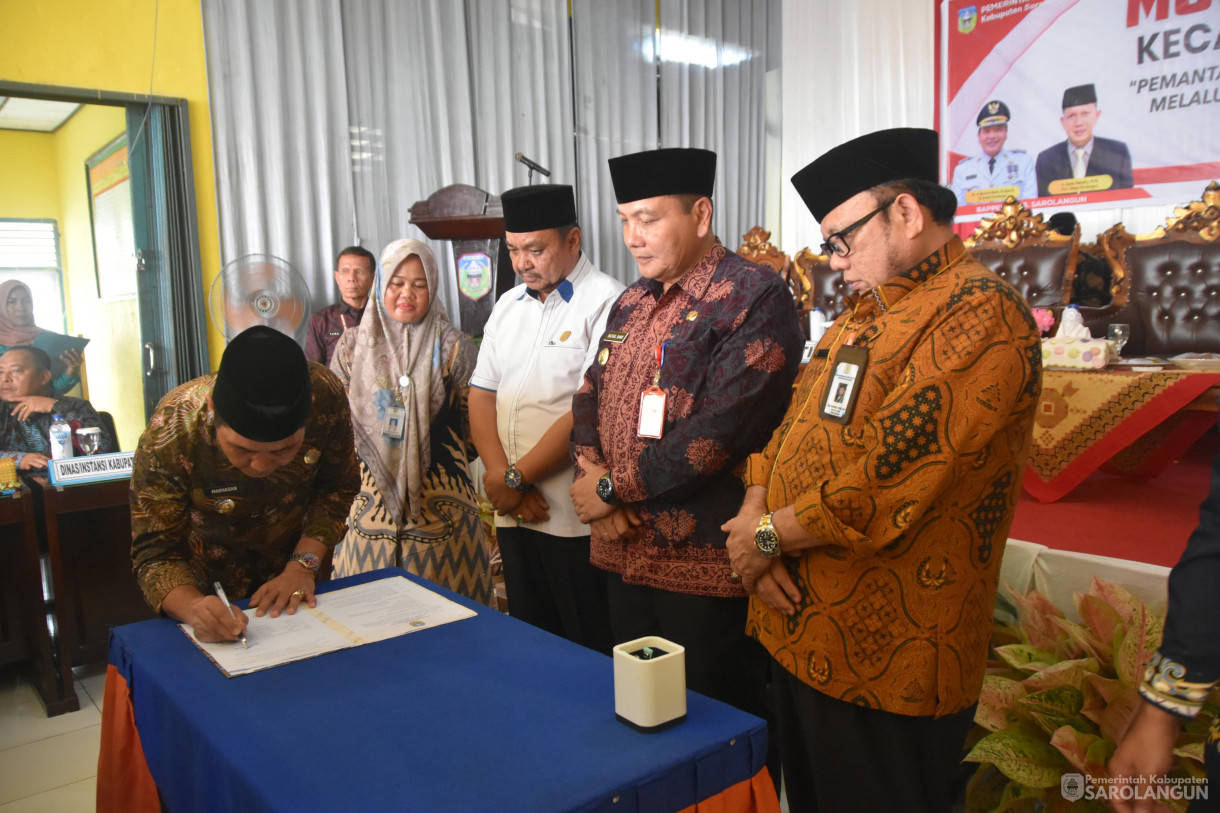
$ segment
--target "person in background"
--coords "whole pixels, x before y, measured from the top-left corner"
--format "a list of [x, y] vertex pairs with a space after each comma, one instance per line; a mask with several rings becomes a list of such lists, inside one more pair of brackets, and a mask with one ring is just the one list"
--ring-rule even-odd
[[341, 536], [347, 512], [357, 492], [358, 473], [347, 401], [342, 385], [327, 368], [308, 362], [295, 340], [269, 327], [256, 325], [238, 334], [228, 343], [216, 372], [177, 386], [160, 401], [137, 445], [131, 481], [132, 560], [135, 577], [151, 609], [191, 625], [201, 641], [235, 641], [244, 631], [248, 618], [235, 607], [233, 616], [214, 593], [212, 584], [219, 581], [230, 599], [250, 598], [250, 607], [260, 615], [293, 614], [301, 603], [316, 607], [315, 586], [322, 560]]
[[[49, 429], [55, 414], [61, 415], [72, 427], [74, 444], [78, 428], [97, 428], [100, 435], [98, 454], [117, 451], [115, 439], [88, 400], [55, 394], [51, 386], [50, 358], [43, 349], [30, 346], [15, 346], [0, 355], [0, 456], [13, 458], [19, 472], [45, 469], [51, 456]], [[84, 454], [77, 445], [75, 454]]]
[[960, 205], [1004, 199], [1008, 193], [972, 200], [967, 199], [968, 192], [1016, 186], [1018, 199], [1034, 198], [1037, 191], [1033, 157], [1025, 150], [1005, 149], [1011, 115], [1006, 103], [998, 100], [986, 102], [976, 118], [978, 140], [982, 153], [963, 159], [954, 169], [951, 185]]
[[[1110, 304], [1113, 295], [1110, 289], [1112, 278], [1112, 273], [1107, 261], [1080, 250], [1077, 256], [1077, 261], [1072, 283], [1071, 304], [1089, 307], [1103, 307]], [[1058, 234], [1069, 237], [1076, 231], [1077, 219], [1073, 212], [1061, 211], [1053, 214], [1047, 219], [1047, 225]]]
[[609, 655], [613, 642], [609, 624], [605, 573], [591, 565], [589, 530], [578, 518], [567, 491], [574, 477], [568, 442], [572, 426], [571, 400], [593, 359], [611, 305], [625, 287], [596, 268], [583, 252], [572, 186], [540, 185], [511, 189], [501, 194], [508, 251], [513, 267], [524, 282], [501, 296], [486, 323], [469, 395], [471, 433], [484, 467], [484, 490], [496, 511], [495, 523], [511, 616]]
[[[25, 283], [17, 280], [8, 280], [0, 284], [0, 354], [13, 346], [32, 346], [41, 334], [61, 335], [35, 325], [31, 291]], [[59, 356], [58, 363], [52, 362], [52, 388], [55, 393], [67, 393], [80, 383], [79, 373], [82, 360], [81, 352], [72, 347]]]
[[[1190, 537], [1183, 555], [1170, 573], [1168, 583], [1168, 608], [1160, 647], [1145, 670], [1138, 689], [1143, 700], [1129, 728], [1109, 762], [1110, 776], [1144, 794], [1157, 791], [1158, 780], [1171, 771], [1175, 761], [1174, 751], [1184, 722], [1195, 718], [1220, 680], [1220, 491], [1220, 454], [1213, 459], [1210, 491], [1200, 508], [1200, 522]], [[1195, 801], [1188, 809], [1193, 813], [1220, 810], [1220, 715], [1213, 718], [1204, 746], [1208, 799]], [[1121, 813], [1151, 813], [1158, 808], [1150, 798], [1115, 801], [1114, 806]]]
[[1119, 189], [1133, 187], [1132, 159], [1126, 142], [1094, 136], [1094, 128], [1102, 113], [1098, 107], [1095, 85], [1088, 84], [1067, 88], [1063, 94], [1061, 123], [1068, 139], [1039, 152], [1036, 161], [1036, 173], [1039, 196], [1051, 195], [1049, 187], [1053, 181], [1105, 175], [1110, 176], [1110, 184], [1100, 189]]
[[788, 798], [792, 810], [948, 812], [966, 784], [961, 759], [983, 682], [1002, 555], [1014, 512], [1041, 389], [1040, 334], [1027, 303], [1011, 286], [972, 258], [952, 229], [957, 199], [939, 183], [938, 138], [935, 131], [903, 128], [867, 134], [828, 151], [791, 178], [824, 235], [822, 250], [853, 292], [845, 312], [829, 327], [797, 387], [787, 413], [763, 451], [748, 458], [743, 477], [747, 491], [739, 513], [725, 525], [732, 566], [751, 593], [749, 631], [770, 651], [773, 698]]
[[749, 263], [723, 246], [712, 229], [716, 154], [703, 149], [663, 149], [612, 158], [609, 163], [624, 240], [642, 275], [612, 306], [593, 364], [573, 400], [572, 445], [578, 468], [571, 492], [578, 516], [591, 527], [591, 561], [608, 573], [611, 626], [618, 643], [657, 634], [684, 647], [688, 688], [768, 719], [765, 651], [744, 633], [749, 596], [732, 578], [721, 524], [730, 519], [745, 490], [734, 469], [766, 442], [786, 407], [804, 343], [792, 296], [778, 273]]
[[390, 243], [382, 253], [374, 304], [366, 309], [358, 329], [348, 330], [338, 343], [330, 366], [347, 388], [360, 467], [361, 490], [350, 506], [347, 534], [335, 551], [334, 575], [343, 576], [391, 566], [399, 567], [483, 603], [492, 603], [490, 556], [468, 463], [476, 455], [470, 436], [467, 403], [469, 380], [478, 356], [474, 341], [451, 324], [437, 293], [439, 272], [433, 252], [419, 240], [403, 239]]
[[374, 279], [376, 262], [373, 254], [360, 246], [352, 246], [342, 250], [336, 259], [336, 266], [333, 276], [341, 295], [341, 301], [316, 311], [310, 318], [305, 347], [306, 359], [329, 366], [337, 342], [347, 328], [359, 326]]

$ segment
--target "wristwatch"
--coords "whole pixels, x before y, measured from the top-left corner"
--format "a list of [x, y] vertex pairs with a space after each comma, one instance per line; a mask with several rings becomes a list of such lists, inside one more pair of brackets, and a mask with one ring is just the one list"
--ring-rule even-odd
[[307, 569], [316, 577], [318, 573], [320, 565], [320, 561], [318, 557], [312, 553], [305, 552], [293, 554], [291, 559]]
[[523, 476], [519, 469], [514, 464], [510, 464], [507, 468], [504, 475], [504, 483], [510, 488], [520, 491], [524, 491], [529, 487], [524, 481]]
[[614, 490], [610, 472], [607, 472], [598, 479], [596, 486], [596, 492], [599, 498], [608, 505], [613, 505], [618, 501]]
[[769, 512], [762, 515], [755, 536], [755, 545], [761, 553], [769, 558], [778, 557], [781, 553], [778, 535], [772, 523], [773, 513]]

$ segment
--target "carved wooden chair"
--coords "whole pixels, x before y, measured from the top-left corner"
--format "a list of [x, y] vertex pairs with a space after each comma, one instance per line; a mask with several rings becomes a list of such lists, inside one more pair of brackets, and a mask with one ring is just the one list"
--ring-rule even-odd
[[1043, 216], [1027, 209], [1014, 197], [1010, 196], [1003, 203], [999, 212], [983, 220], [964, 244], [974, 257], [1012, 284], [1032, 307], [1059, 309], [1070, 301], [1071, 281], [1075, 272], [1079, 250], [1080, 229], [1078, 224], [1070, 236], [1059, 234], [1043, 221]]
[[742, 244], [737, 251], [739, 255], [753, 263], [774, 269], [787, 283], [792, 293], [795, 306], [800, 317], [807, 315], [814, 307], [810, 294], [810, 281], [803, 270], [795, 265], [786, 254], [774, 246], [770, 241], [771, 233], [760, 226], [756, 226], [744, 235]]
[[1186, 352], [1220, 352], [1220, 183], [1210, 182], [1199, 199], [1177, 209], [1164, 225], [1150, 233], [1133, 236], [1119, 223], [1101, 235], [1098, 242], [1105, 260], [1110, 264], [1114, 279], [1114, 304], [1105, 321], [1130, 324], [1130, 338], [1123, 352], [1130, 356], [1171, 356]]

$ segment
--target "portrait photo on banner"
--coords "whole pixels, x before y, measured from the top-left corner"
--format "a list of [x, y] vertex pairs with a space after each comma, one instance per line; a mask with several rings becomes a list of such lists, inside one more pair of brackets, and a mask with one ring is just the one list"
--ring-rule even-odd
[[997, 210], [1008, 194], [1020, 198], [1027, 208], [1043, 211], [1064, 208], [1082, 210], [1178, 203], [1196, 196], [1200, 185], [1220, 176], [1220, 2], [1178, 2], [1174, 0], [938, 0], [937, 119], [942, 151], [942, 181], [958, 194], [958, 220], [975, 220]]

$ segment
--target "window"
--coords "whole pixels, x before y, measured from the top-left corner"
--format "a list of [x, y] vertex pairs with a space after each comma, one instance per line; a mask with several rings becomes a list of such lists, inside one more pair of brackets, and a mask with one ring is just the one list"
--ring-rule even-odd
[[16, 278], [26, 283], [31, 290], [36, 324], [44, 329], [66, 334], [65, 310], [57, 224], [54, 220], [0, 219], [0, 282]]

